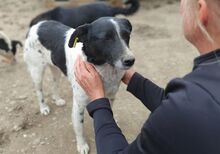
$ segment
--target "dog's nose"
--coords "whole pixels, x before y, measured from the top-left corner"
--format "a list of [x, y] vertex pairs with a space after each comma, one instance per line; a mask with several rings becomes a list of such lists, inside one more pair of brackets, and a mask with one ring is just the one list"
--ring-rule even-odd
[[131, 67], [134, 63], [135, 62], [135, 58], [128, 58], [123, 60], [123, 65], [127, 67]]

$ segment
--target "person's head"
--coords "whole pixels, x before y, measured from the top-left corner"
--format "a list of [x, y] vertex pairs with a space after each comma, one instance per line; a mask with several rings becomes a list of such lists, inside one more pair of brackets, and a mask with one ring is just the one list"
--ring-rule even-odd
[[181, 13], [183, 17], [183, 26], [184, 34], [187, 40], [192, 43], [195, 47], [197, 47], [201, 54], [202, 53], [203, 53], [213, 50], [217, 48], [220, 48], [220, 0], [181, 0]]

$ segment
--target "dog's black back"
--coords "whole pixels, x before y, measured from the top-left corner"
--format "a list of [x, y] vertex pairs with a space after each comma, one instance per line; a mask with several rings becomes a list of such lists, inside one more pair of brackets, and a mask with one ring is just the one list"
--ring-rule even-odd
[[98, 3], [83, 5], [79, 7], [69, 8], [58, 7], [54, 9], [39, 15], [31, 21], [30, 26], [32, 26], [40, 21], [45, 20], [53, 20], [58, 21], [64, 24], [73, 28], [75, 28], [81, 25], [88, 23], [90, 23], [101, 17], [111, 17], [115, 16], [119, 14], [130, 15], [134, 13], [138, 10], [139, 6], [139, 1], [137, 0], [128, 0], [126, 4], [131, 5], [131, 6], [124, 8], [118, 7], [114, 7], [110, 5], [108, 5], [104, 3]]
[[[52, 52], [51, 55], [51, 59], [54, 65], [58, 66], [66, 76], [67, 74], [66, 63], [65, 52], [64, 50], [66, 37], [65, 35], [66, 33], [70, 28], [58, 22], [54, 21], [49, 21], [51, 22], [43, 22], [38, 30], [39, 41], [40, 41], [43, 46]], [[37, 51], [40, 52], [41, 54], [41, 51]]]

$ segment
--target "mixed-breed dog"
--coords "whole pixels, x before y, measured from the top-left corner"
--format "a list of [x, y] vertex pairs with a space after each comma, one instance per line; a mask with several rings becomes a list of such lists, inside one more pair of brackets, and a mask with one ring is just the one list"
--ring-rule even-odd
[[[35, 87], [40, 108], [40, 112], [44, 115], [48, 115], [50, 113], [50, 109], [45, 101], [42, 86], [42, 82], [45, 69], [48, 65], [51, 70], [53, 77], [53, 91], [52, 98], [57, 106], [61, 106], [65, 105], [65, 101], [59, 96], [58, 89], [59, 79], [62, 72], [69, 80], [73, 90], [73, 98], [72, 121], [76, 137], [77, 145], [77, 149], [80, 154], [89, 154], [89, 147], [83, 135], [83, 128], [84, 110], [89, 101], [89, 99], [85, 92], [80, 86], [75, 79], [74, 71], [73, 67], [78, 56], [82, 57], [86, 61], [93, 64], [103, 80], [105, 95], [112, 103], [118, 90], [121, 80], [126, 70], [133, 66], [135, 59], [133, 54], [129, 48], [129, 42], [132, 29], [132, 25], [127, 19], [117, 18], [113, 17], [119, 14], [130, 15], [136, 12], [139, 7], [139, 0], [127, 0], [125, 8], [114, 7], [101, 2], [100, 3], [88, 4], [73, 8], [67, 8], [59, 7], [41, 14], [32, 20], [29, 29], [24, 46], [24, 60], [26, 63]], [[0, 34], [0, 54], [10, 60], [15, 62], [16, 47], [18, 44], [22, 46], [21, 42], [14, 40], [10, 40], [2, 31]]]

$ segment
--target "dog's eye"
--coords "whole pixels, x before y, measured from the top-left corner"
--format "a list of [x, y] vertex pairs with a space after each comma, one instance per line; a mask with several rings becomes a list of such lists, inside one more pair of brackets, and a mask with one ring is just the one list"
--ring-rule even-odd
[[105, 38], [105, 40], [113, 40], [114, 36], [113, 33], [106, 33]]

